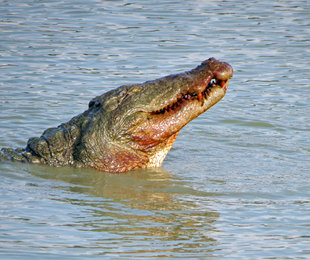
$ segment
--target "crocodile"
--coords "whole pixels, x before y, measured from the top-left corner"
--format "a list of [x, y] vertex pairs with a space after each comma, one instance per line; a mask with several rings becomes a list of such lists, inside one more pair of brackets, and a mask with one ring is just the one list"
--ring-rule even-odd
[[87, 110], [71, 119], [71, 120], [56, 127], [46, 129], [40, 137], [34, 137], [29, 139], [25, 148], [2, 148], [0, 157], [15, 161], [46, 164], [53, 166], [64, 166], [89, 167], [105, 172], [120, 173], [143, 168], [160, 167], [173, 144], [180, 130], [188, 123], [222, 99], [226, 93], [229, 81], [233, 74], [233, 68], [228, 63], [220, 61], [214, 58], [209, 58], [190, 71], [166, 76], [139, 84], [124, 85], [94, 98], [89, 102]]

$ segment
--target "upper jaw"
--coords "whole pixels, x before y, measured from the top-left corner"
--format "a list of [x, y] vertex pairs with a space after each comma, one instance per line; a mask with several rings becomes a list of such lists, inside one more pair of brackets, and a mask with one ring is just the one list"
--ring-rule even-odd
[[[205, 101], [212, 96], [217, 96], [216, 99], [217, 101], [223, 97], [227, 91], [229, 80], [232, 77], [233, 71], [232, 67], [228, 63], [219, 61], [214, 58], [210, 58], [202, 63], [202, 64], [193, 70], [185, 74], [190, 80], [191, 84], [189, 84], [183, 88], [180, 89], [170, 100], [168, 104], [166, 103], [149, 112], [152, 114], [161, 114], [171, 110], [173, 110], [192, 100], [198, 100], [204, 108]], [[213, 100], [216, 97], [212, 97]]]
[[222, 88], [226, 87], [227, 90], [227, 88], [229, 79], [232, 77], [233, 73], [233, 68], [228, 63], [217, 60], [214, 58], [209, 58], [209, 59], [205, 61], [199, 66], [193, 70], [191, 71], [195, 74], [196, 71], [205, 71], [207, 74], [203, 80], [203, 84], [198, 84], [198, 87], [193, 86], [192, 89], [193, 93], [199, 94], [207, 89], [212, 87], [216, 85]]
[[[209, 66], [215, 78], [216, 78], [219, 80], [227, 80], [231, 78], [233, 74], [233, 70], [232, 66], [225, 62], [220, 61], [215, 59], [216, 58], [211, 58], [206, 61], [209, 61]], [[204, 64], [204, 63], [205, 62], [201, 63]]]

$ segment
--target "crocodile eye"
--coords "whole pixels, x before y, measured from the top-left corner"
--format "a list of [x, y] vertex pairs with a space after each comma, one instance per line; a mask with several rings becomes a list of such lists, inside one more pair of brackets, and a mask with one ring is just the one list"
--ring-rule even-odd
[[89, 103], [88, 107], [91, 108], [94, 106], [95, 102], [96, 101], [91, 100]]

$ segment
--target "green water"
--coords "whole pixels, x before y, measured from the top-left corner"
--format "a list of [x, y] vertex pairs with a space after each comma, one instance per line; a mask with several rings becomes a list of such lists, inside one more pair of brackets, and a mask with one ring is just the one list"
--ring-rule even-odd
[[170, 74], [189, 70], [211, 56], [230, 62], [235, 71], [225, 98], [183, 129], [161, 168], [118, 175], [98, 172], [89, 169], [57, 168], [0, 161], [0, 259], [140, 258], [241, 259], [310, 259], [310, 83], [310, 5], [308, 1], [122, 1], [0, 1], [0, 147], [24, 147], [29, 137], [40, 135], [46, 128], [56, 126], [85, 110], [91, 98], [123, 84], [142, 82]]

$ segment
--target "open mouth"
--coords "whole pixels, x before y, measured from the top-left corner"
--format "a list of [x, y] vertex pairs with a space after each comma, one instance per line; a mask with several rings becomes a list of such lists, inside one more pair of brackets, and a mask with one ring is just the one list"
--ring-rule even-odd
[[222, 88], [226, 86], [227, 87], [226, 82], [227, 84], [228, 80], [221, 80], [214, 78], [213, 78], [202, 92], [198, 93], [191, 93], [189, 92], [181, 95], [172, 103], [158, 110], [151, 112], [151, 114], [156, 115], [163, 114], [167, 112], [173, 111], [181, 107], [185, 102], [197, 100], [203, 107], [204, 101], [205, 100], [207, 100], [211, 93], [213, 88], [216, 86], [218, 86]]

